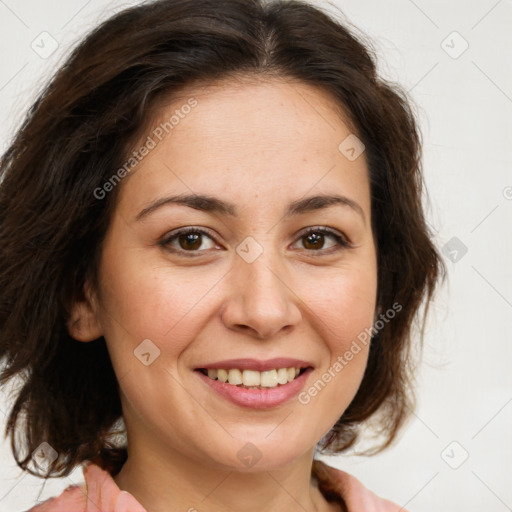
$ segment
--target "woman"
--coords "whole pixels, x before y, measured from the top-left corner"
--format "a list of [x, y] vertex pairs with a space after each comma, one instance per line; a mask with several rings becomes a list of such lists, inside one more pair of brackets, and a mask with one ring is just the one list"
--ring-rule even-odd
[[[345, 27], [316, 8], [301, 2], [161, 0], [125, 10], [99, 26], [77, 47], [33, 107], [1, 163], [0, 210], [0, 306], [2, 382], [28, 371], [7, 423], [14, 455], [21, 468], [34, 474], [31, 463], [53, 476], [63, 476], [82, 463], [86, 486], [73, 487], [31, 511], [296, 510], [398, 510], [401, 506], [377, 497], [352, 476], [314, 460], [315, 450], [340, 454], [355, 443], [369, 418], [381, 427], [381, 450], [391, 443], [412, 405], [410, 373], [411, 324], [432, 296], [443, 267], [424, 220], [421, 202], [420, 137], [413, 115], [402, 90], [379, 79], [370, 53]], [[26, 414], [25, 439], [28, 453], [21, 457], [13, 438], [20, 413]], [[119, 420], [127, 427], [125, 444], [112, 439]]]

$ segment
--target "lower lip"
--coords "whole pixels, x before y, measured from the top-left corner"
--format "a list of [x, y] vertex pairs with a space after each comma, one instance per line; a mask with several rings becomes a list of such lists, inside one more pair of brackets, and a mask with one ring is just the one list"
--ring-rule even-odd
[[239, 387], [226, 383], [211, 379], [199, 371], [195, 371], [203, 381], [213, 389], [218, 394], [235, 404], [244, 407], [256, 409], [263, 409], [276, 407], [285, 403], [299, 393], [303, 387], [308, 376], [313, 369], [309, 368], [291, 382], [284, 385], [279, 385], [275, 388], [257, 389], [250, 389]]

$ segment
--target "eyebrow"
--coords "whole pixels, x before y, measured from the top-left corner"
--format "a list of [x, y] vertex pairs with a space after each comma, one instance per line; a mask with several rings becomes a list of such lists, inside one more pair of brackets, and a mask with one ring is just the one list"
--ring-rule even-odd
[[[214, 213], [226, 216], [237, 217], [237, 209], [235, 205], [215, 197], [206, 195], [188, 194], [177, 195], [162, 198], [153, 202], [137, 214], [136, 218], [137, 222], [156, 210], [166, 205], [173, 204], [183, 205], [195, 209], [210, 213]], [[366, 220], [364, 212], [360, 205], [353, 200], [345, 196], [339, 195], [326, 194], [324, 195], [317, 195], [304, 198], [291, 202], [288, 206], [284, 216], [285, 218], [314, 211], [316, 211], [337, 205], [347, 206], [359, 214], [366, 225]]]

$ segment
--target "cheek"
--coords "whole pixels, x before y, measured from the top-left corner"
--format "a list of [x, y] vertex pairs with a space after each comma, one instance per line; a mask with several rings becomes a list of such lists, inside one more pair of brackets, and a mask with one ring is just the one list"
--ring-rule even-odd
[[375, 268], [371, 265], [364, 268], [356, 268], [344, 269], [325, 278], [322, 286], [315, 287], [313, 291], [304, 292], [305, 301], [311, 311], [318, 319], [317, 326], [320, 332], [324, 332], [332, 351], [344, 351], [347, 344], [366, 328], [370, 327], [373, 323], [376, 305], [377, 282]]
[[322, 340], [327, 353], [322, 368], [298, 397], [299, 403], [307, 409], [321, 410], [326, 424], [330, 428], [341, 416], [355, 396], [360, 385], [366, 368], [371, 339], [370, 334], [374, 318], [376, 295], [376, 279], [371, 270], [360, 273], [339, 273], [329, 281], [328, 291], [311, 295], [308, 303], [311, 314], [311, 321], [314, 325], [314, 329]]
[[200, 308], [201, 302], [215, 284], [216, 276], [205, 273], [201, 275], [190, 268], [186, 271], [173, 269], [164, 263], [156, 265], [143, 258], [133, 257], [136, 255], [116, 256], [109, 259], [107, 252], [104, 259], [110, 262], [103, 267], [103, 304], [107, 313], [111, 313], [132, 335], [137, 336], [163, 338], [177, 328], [183, 328], [181, 321], [196, 308]]

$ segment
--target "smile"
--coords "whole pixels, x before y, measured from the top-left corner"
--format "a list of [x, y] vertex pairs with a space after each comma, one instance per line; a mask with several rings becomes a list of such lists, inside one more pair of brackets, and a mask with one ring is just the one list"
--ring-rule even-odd
[[233, 359], [198, 365], [194, 372], [207, 387], [211, 391], [216, 395], [238, 406], [255, 409], [266, 409], [280, 406], [297, 396], [303, 388], [310, 374], [315, 370], [311, 362], [288, 358], [276, 358], [264, 361], [253, 359]]

